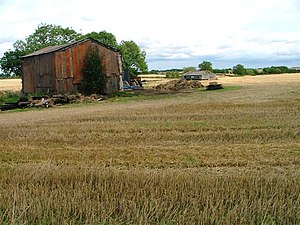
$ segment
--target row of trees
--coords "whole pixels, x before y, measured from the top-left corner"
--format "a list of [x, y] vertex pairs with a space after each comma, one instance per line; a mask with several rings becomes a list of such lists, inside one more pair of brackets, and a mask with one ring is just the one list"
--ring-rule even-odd
[[152, 74], [157, 74], [162, 72], [165, 73], [168, 78], [175, 78], [180, 77], [181, 73], [186, 73], [192, 71], [196, 71], [197, 69], [202, 70], [210, 71], [216, 73], [230, 74], [241, 75], [255, 75], [272, 74], [293, 73], [299, 73], [299, 70], [292, 69], [287, 67], [288, 66], [274, 66], [256, 69], [252, 68], [245, 68], [243, 64], [238, 64], [232, 68], [222, 69], [215, 69], [212, 67], [212, 63], [208, 61], [202, 61], [198, 66], [198, 68], [191, 66], [180, 69], [158, 70], [152, 70], [147, 73]]
[[31, 53], [45, 47], [65, 44], [82, 39], [86, 37], [90, 37], [95, 39], [110, 47], [121, 51], [123, 70], [131, 75], [137, 74], [139, 72], [146, 72], [148, 68], [146, 61], [146, 52], [140, 49], [140, 47], [133, 41], [122, 41], [118, 43], [114, 35], [105, 31], [95, 32], [84, 34], [78, 33], [70, 27], [64, 28], [58, 25], [46, 24], [40, 24], [37, 28], [34, 33], [30, 35], [23, 40], [17, 40], [13, 45], [13, 50], [6, 51], [0, 61], [0, 67], [6, 76], [19, 76], [21, 72], [21, 62], [20, 57]]
[[256, 69], [252, 68], [246, 68], [241, 64], [237, 64], [237, 65], [232, 68], [234, 69], [214, 69], [213, 71], [216, 73], [231, 73], [239, 75], [255, 75], [274, 74], [293, 73], [295, 73], [300, 72], [294, 69], [291, 69], [286, 66], [274, 66]]

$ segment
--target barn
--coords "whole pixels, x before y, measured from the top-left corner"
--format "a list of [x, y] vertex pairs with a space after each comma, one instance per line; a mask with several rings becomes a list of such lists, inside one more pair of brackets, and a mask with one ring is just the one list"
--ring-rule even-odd
[[215, 80], [217, 79], [216, 74], [213, 73], [209, 71], [192, 71], [188, 72], [182, 75], [181, 78], [183, 80]]
[[98, 48], [102, 58], [102, 62], [106, 70], [106, 76], [107, 80], [105, 93], [109, 93], [118, 92], [122, 86], [122, 65], [120, 52], [91, 38], [88, 38], [71, 43], [57, 46], [52, 46], [41, 49], [28, 55], [22, 57], [21, 71], [22, 75], [22, 90], [23, 94], [35, 94], [39, 93], [48, 94], [66, 94], [78, 92], [82, 78], [83, 78], [82, 69], [87, 52], [90, 47], [94, 47]]

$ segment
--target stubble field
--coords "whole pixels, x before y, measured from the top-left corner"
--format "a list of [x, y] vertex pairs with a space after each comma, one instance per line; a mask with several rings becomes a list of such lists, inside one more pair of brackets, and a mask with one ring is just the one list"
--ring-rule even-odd
[[0, 91], [20, 91], [22, 87], [22, 83], [21, 79], [0, 79]]
[[211, 92], [197, 91], [149, 97], [140, 96], [116, 99], [96, 104], [82, 104], [39, 110], [0, 113], [0, 224], [300, 224], [300, 74], [294, 74], [262, 77], [222, 78], [218, 80], [226, 86], [224, 90]]

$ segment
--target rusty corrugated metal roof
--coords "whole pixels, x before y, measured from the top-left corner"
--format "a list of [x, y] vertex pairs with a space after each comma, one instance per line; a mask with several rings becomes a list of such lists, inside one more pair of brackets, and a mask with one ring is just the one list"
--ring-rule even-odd
[[54, 52], [63, 48], [71, 44], [65, 44], [65, 45], [49, 46], [41, 49], [32, 53], [21, 57], [22, 58], [34, 56], [45, 54], [49, 53]]
[[24, 56], [19, 57], [22, 58], [24, 58], [36, 56], [45, 54], [61, 50], [68, 48], [76, 44], [88, 41], [89, 40], [100, 45], [101, 45], [106, 48], [116, 52], [119, 52], [119, 50], [115, 49], [100, 42], [94, 39], [89, 37], [90, 38], [81, 39], [83, 40], [76, 41], [72, 43], [68, 43], [63, 45], [51, 46], [46, 47], [34, 52]]

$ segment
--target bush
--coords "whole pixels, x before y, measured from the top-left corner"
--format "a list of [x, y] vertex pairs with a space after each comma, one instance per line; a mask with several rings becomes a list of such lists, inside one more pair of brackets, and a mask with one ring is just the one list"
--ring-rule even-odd
[[17, 102], [20, 98], [20, 92], [6, 91], [1, 92], [0, 90], [0, 105], [3, 105], [5, 103], [10, 103]]
[[180, 77], [180, 73], [176, 71], [168, 71], [166, 74], [166, 78], [179, 78]]
[[84, 60], [84, 65], [82, 70], [83, 74], [83, 79], [81, 80], [81, 84], [80, 89], [83, 94], [87, 95], [104, 93], [105, 89], [106, 82], [106, 78], [105, 69], [102, 63], [102, 58], [101, 56], [98, 48], [89, 48], [89, 49], [86, 56]]
[[256, 75], [255, 72], [255, 70], [253, 69], [246, 69], [246, 75], [252, 75], [252, 76]]

